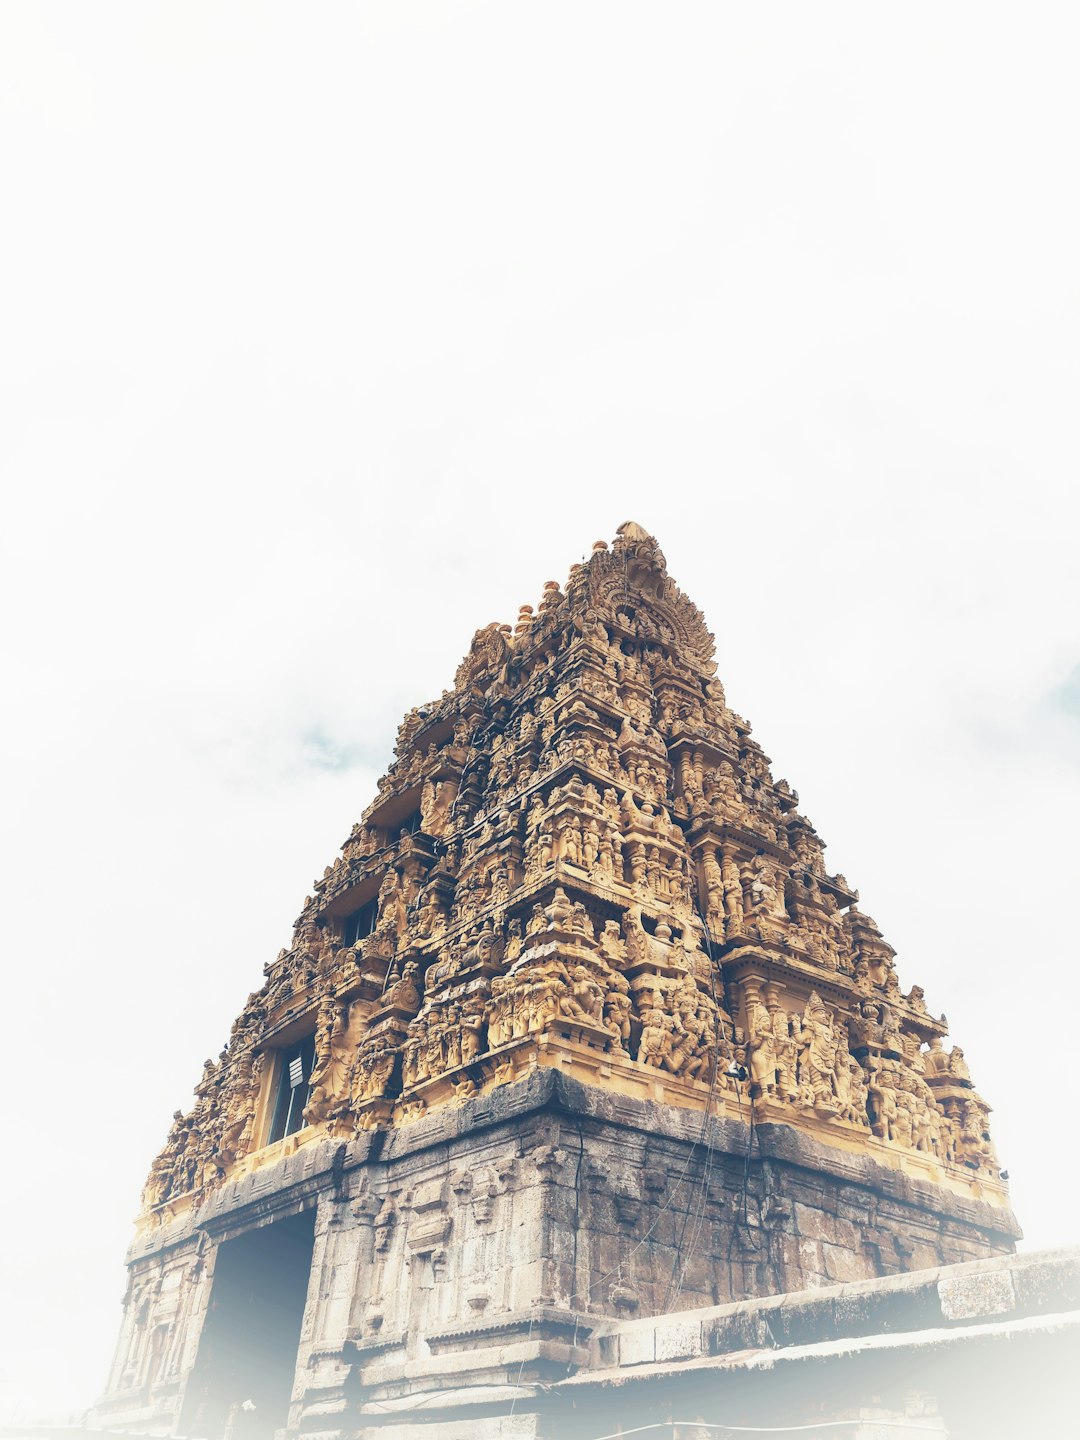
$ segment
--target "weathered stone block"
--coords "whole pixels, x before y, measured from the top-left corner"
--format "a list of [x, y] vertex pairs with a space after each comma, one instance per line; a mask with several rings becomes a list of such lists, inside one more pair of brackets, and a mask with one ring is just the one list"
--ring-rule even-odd
[[656, 1330], [652, 1323], [630, 1325], [620, 1333], [618, 1351], [620, 1365], [624, 1367], [653, 1363], [656, 1359]]
[[699, 1320], [684, 1320], [666, 1318], [656, 1322], [655, 1335], [655, 1357], [657, 1361], [670, 1361], [695, 1358], [702, 1353], [701, 1325]]
[[850, 1220], [844, 1219], [826, 1209], [815, 1209], [806, 1204], [796, 1203], [794, 1210], [794, 1220], [797, 1231], [802, 1236], [855, 1251], [858, 1247], [860, 1237], [855, 1225]]
[[771, 1312], [779, 1304], [749, 1306], [714, 1317], [706, 1317], [702, 1323], [702, 1340], [705, 1353], [713, 1356], [745, 1350], [776, 1348], [776, 1341], [771, 1325]]
[[943, 1316], [947, 1321], [1008, 1314], [1015, 1309], [1016, 1299], [1011, 1276], [1008, 1272], [993, 1271], [951, 1277], [941, 1280], [937, 1286]]
[[1044, 1257], [1021, 1256], [1011, 1271], [1018, 1313], [1066, 1312], [1080, 1308], [1080, 1255], [1075, 1251], [1063, 1252], [1052, 1252]]
[[847, 1282], [861, 1280], [865, 1274], [865, 1261], [856, 1251], [832, 1244], [823, 1244], [822, 1250], [826, 1275], [831, 1282]]
[[916, 1282], [899, 1287], [891, 1280], [886, 1286], [864, 1281], [839, 1290], [834, 1303], [837, 1333], [844, 1336], [858, 1336], [920, 1329], [941, 1323], [941, 1314], [935, 1274], [931, 1272], [927, 1278], [914, 1277]]
[[800, 1296], [791, 1298], [791, 1303], [781, 1305], [769, 1311], [766, 1317], [770, 1333], [778, 1347], [816, 1343], [832, 1334], [834, 1326], [834, 1302], [836, 1292], [834, 1288], [824, 1288], [819, 1297]]

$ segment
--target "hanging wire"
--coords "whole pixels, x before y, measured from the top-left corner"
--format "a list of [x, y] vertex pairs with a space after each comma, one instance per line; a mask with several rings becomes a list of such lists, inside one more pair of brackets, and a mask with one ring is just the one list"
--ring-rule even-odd
[[[671, 1206], [685, 1178], [695, 1152], [691, 1148], [667, 1198], [650, 1225], [640, 1239], [621, 1259], [613, 1269], [590, 1283], [582, 1289], [577, 1289], [567, 1299], [566, 1304], [568, 1308], [583, 1296], [587, 1304], [594, 1290], [621, 1274], [623, 1266], [646, 1244]], [[523, 1355], [516, 1383], [520, 1386], [527, 1358]], [[531, 1315], [525, 1343], [531, 1341], [535, 1321]], [[511, 1405], [510, 1416], [514, 1414], [517, 1401], [516, 1395]], [[575, 1318], [575, 1338], [577, 1331], [577, 1318]]]
[[754, 1434], [789, 1435], [841, 1428], [872, 1426], [943, 1435], [940, 1426], [919, 1424], [908, 1420], [888, 1419], [868, 1421], [864, 1419], [844, 1419], [785, 1426], [741, 1426], [732, 1424], [699, 1420], [687, 1421], [665, 1421], [628, 1429], [621, 1429], [593, 1440], [625, 1440], [625, 1437], [670, 1429], [672, 1440], [676, 1440], [676, 1432], [681, 1429], [694, 1430], [706, 1429], [717, 1432], [721, 1440], [727, 1435]]
[[[717, 1044], [717, 1059], [699, 1141], [691, 1146], [681, 1169], [664, 1203], [643, 1235], [612, 1270], [592, 1281], [582, 1289], [576, 1289], [566, 1302], [568, 1308], [583, 1297], [587, 1304], [595, 1290], [622, 1273], [623, 1268], [647, 1243], [672, 1205], [686, 1177], [698, 1146], [703, 1142], [709, 1117], [709, 1111], [719, 1077], [720, 1048]], [[717, 999], [716, 980], [716, 965], [708, 923], [695, 899], [694, 907], [702, 923], [710, 965], [710, 987], [714, 1003], [717, 1040], [722, 1034], [722, 1013]], [[748, 1185], [750, 1158], [755, 1140], [753, 1105], [750, 1101], [749, 1137], [744, 1162], [741, 1202], [741, 1212], [745, 1229], [751, 1233], [748, 1210]], [[732, 1251], [738, 1225], [732, 1227], [728, 1250], [729, 1288], [734, 1292]], [[575, 1214], [575, 1244], [573, 1277], [576, 1282], [577, 1252], [577, 1234], [580, 1196], [576, 1193]], [[527, 1358], [523, 1356], [518, 1372], [517, 1383], [520, 1387]], [[742, 1112], [741, 1089], [736, 1078], [735, 1087], [740, 1116]], [[531, 1316], [525, 1342], [531, 1341], [535, 1320]], [[575, 1192], [580, 1179], [581, 1149], [575, 1181]], [[681, 1282], [674, 1292], [673, 1304], [681, 1293]], [[510, 1413], [513, 1417], [517, 1401], [515, 1395]], [[767, 1248], [755, 1243], [755, 1253]], [[735, 1027], [732, 1021], [732, 1044], [734, 1049]], [[681, 1257], [677, 1254], [675, 1264], [679, 1266]], [[710, 1145], [707, 1152], [710, 1162], [712, 1150]], [[707, 1181], [701, 1194], [707, 1195]], [[578, 1322], [575, 1315], [575, 1341]], [[578, 1122], [580, 1143], [581, 1130]]]
[[[721, 1015], [716, 986], [716, 968], [709, 927], [695, 896], [694, 906], [702, 925], [709, 965], [709, 977], [714, 1019], [714, 1059], [710, 1088], [705, 1107], [697, 1147], [705, 1143], [714, 1099], [719, 1078], [723, 1036]], [[681, 1294], [685, 1276], [686, 1254], [684, 1250], [684, 1242], [692, 1207], [692, 1200], [685, 1213], [682, 1228], [675, 1246], [676, 1253], [665, 1299], [664, 1314], [673, 1309]], [[695, 1223], [687, 1253], [692, 1254], [700, 1236], [708, 1199], [708, 1189], [711, 1173], [713, 1147], [708, 1143], [700, 1187], [700, 1195]]]

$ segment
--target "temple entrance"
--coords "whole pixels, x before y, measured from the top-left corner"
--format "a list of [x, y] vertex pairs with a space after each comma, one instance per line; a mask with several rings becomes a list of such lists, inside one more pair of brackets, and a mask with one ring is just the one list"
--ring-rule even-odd
[[222, 1242], [216, 1259], [210, 1302], [184, 1409], [183, 1433], [219, 1440], [270, 1440], [275, 1430], [286, 1425], [313, 1254], [315, 1208]]

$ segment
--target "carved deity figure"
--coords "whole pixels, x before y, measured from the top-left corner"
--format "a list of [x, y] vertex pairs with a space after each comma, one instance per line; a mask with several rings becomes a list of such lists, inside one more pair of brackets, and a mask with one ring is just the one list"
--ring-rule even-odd
[[962, 1082], [971, 1080], [971, 1075], [961, 1048], [954, 1046], [948, 1055], [948, 1074], [955, 1079]]
[[665, 1011], [659, 992], [652, 992], [643, 1003], [639, 1001], [639, 1010], [642, 1028], [638, 1057], [640, 1063], [658, 1068], [673, 1069], [672, 1058], [674, 1053], [677, 1021]]
[[772, 1019], [766, 1006], [757, 996], [750, 996], [747, 1001], [747, 1031], [750, 1078], [760, 1097], [772, 1096], [776, 1089], [776, 1076], [777, 1062]]
[[602, 1025], [604, 994], [603, 988], [585, 965], [577, 965], [570, 974], [571, 986], [569, 993], [562, 997], [562, 1009], [564, 1014]]
[[769, 918], [775, 918], [784, 914], [783, 897], [782, 890], [777, 884], [775, 872], [771, 863], [762, 855], [756, 855], [750, 863], [750, 885], [751, 907], [755, 914]]
[[620, 969], [624, 967], [627, 959], [627, 949], [626, 944], [622, 937], [618, 921], [608, 920], [605, 925], [599, 940], [599, 949], [601, 953], [613, 969]]
[[868, 1087], [868, 1104], [872, 1131], [877, 1137], [891, 1140], [896, 1138], [898, 1108], [894, 1074], [883, 1065], [879, 1065], [871, 1071]]
[[513, 1033], [511, 1015], [511, 1001], [513, 982], [509, 976], [497, 976], [492, 979], [486, 1010], [486, 1016], [489, 1050], [495, 1050], [500, 1048], [511, 1040]]
[[788, 1012], [778, 1006], [772, 1014], [772, 1032], [776, 1063], [777, 1095], [790, 1102], [798, 1097], [798, 1062], [802, 1034], [801, 1019], [797, 1014]]
[[832, 1013], [816, 993], [812, 991], [803, 1014], [800, 1056], [800, 1081], [808, 1086], [816, 1107], [832, 1108], [832, 1087], [837, 1055], [837, 1044]]
[[603, 1025], [611, 1032], [613, 1039], [611, 1048], [616, 1052], [629, 1053], [633, 1007], [629, 992], [629, 987], [624, 977], [616, 972], [609, 977], [608, 989], [603, 1002]]
[[380, 932], [385, 932], [395, 936], [400, 933], [404, 926], [405, 915], [400, 879], [396, 871], [392, 867], [383, 878], [378, 893], [378, 918], [375, 929]]
[[715, 938], [722, 941], [725, 937], [725, 921], [726, 913], [724, 900], [725, 890], [723, 874], [715, 853], [709, 848], [702, 859], [702, 877], [706, 895], [706, 917]]
[[425, 781], [422, 789], [420, 803], [421, 828], [428, 834], [437, 836], [442, 834], [449, 811], [449, 805], [439, 805], [439, 784], [429, 777]]
[[346, 1006], [330, 1002], [324, 1005], [315, 1057], [309, 1084], [309, 1098], [303, 1114], [309, 1124], [317, 1124], [338, 1114], [347, 1102], [349, 1096], [350, 1078], [358, 1042], [365, 1023], [364, 1008], [360, 1001]]
[[389, 1037], [381, 1035], [366, 1042], [358, 1049], [353, 1071], [352, 1094], [354, 1106], [384, 1095], [395, 1062], [396, 1052]]
[[721, 849], [721, 871], [723, 880], [725, 924], [726, 933], [730, 935], [742, 933], [744, 912], [742, 886], [739, 867], [731, 851], [726, 846]]

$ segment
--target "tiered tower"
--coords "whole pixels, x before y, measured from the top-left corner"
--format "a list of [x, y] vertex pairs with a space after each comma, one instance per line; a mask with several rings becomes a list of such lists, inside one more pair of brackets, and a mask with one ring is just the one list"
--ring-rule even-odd
[[603, 1315], [654, 1312], [1007, 1251], [1016, 1232], [988, 1131], [988, 1108], [917, 986], [901, 988], [892, 950], [844, 877], [826, 870], [821, 839], [723, 694], [704, 617], [672, 581], [655, 539], [630, 522], [509, 624], [478, 630], [449, 692], [406, 716], [378, 793], [303, 907], [291, 945], [270, 964], [216, 1061], [207, 1061], [191, 1113], [177, 1115], [145, 1189], [125, 1332], [104, 1413], [111, 1425], [161, 1415], [154, 1389], [171, 1385], [168, 1412], [190, 1424], [226, 1401], [202, 1341], [215, 1246], [270, 1221], [318, 1210], [292, 1425], [355, 1434], [363, 1428], [344, 1373], [368, 1396], [437, 1385], [436, 1374], [487, 1375], [476, 1345], [517, 1336], [531, 1374], [573, 1363], [564, 1329]]

